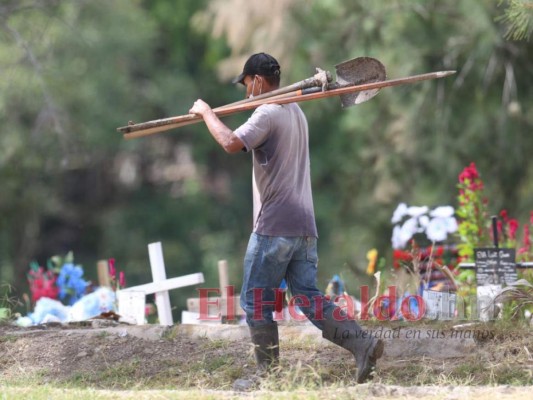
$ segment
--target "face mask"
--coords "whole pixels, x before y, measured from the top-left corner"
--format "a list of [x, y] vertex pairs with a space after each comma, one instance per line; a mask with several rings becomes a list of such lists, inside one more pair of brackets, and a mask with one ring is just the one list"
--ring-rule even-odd
[[[255, 84], [257, 76], [254, 76], [253, 85], [252, 84], [252, 89], [251, 93], [249, 97], [250, 99], [254, 98], [254, 94]], [[263, 94], [262, 93], [262, 82], [261, 80], [261, 85], [259, 91], [259, 95]]]

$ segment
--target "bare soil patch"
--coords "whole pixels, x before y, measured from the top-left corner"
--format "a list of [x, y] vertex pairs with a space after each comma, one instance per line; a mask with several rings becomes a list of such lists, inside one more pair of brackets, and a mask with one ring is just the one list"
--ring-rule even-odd
[[[158, 326], [132, 327], [110, 322], [73, 325], [46, 325], [29, 328], [0, 325], [0, 383], [16, 385], [46, 383], [71, 387], [91, 387], [105, 389], [177, 389], [200, 388], [208, 390], [231, 390], [234, 379], [251, 377], [255, 371], [251, 343], [240, 334], [224, 338], [192, 334], [178, 325], [167, 329]], [[533, 384], [533, 335], [530, 329], [491, 328], [491, 335], [475, 337], [463, 342], [449, 340], [452, 331], [447, 328], [429, 329], [418, 329], [427, 337], [425, 343], [420, 337], [410, 340], [390, 337], [386, 339], [387, 346], [372, 385], [373, 394], [385, 397], [399, 393], [401, 387], [421, 387], [427, 385], [446, 387], [500, 385], [525, 388]], [[312, 335], [285, 335], [281, 333], [281, 370], [261, 384], [261, 389], [273, 391], [332, 388], [336, 390], [355, 385], [355, 366], [351, 354]], [[430, 333], [442, 340], [429, 337]], [[446, 354], [447, 347], [454, 353]]]

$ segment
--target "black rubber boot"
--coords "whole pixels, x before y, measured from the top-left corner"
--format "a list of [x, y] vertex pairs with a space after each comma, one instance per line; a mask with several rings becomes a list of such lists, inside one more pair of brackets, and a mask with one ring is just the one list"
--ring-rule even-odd
[[324, 328], [322, 333], [324, 338], [344, 348], [352, 353], [355, 357], [357, 369], [357, 383], [363, 383], [372, 378], [371, 375], [375, 368], [377, 360], [382, 356], [384, 348], [384, 342], [380, 339], [377, 340], [371, 337], [370, 333], [361, 329], [361, 328], [355, 321], [351, 320], [338, 321], [332, 320], [328, 320], [324, 322]]
[[279, 340], [278, 327], [276, 323], [264, 325], [256, 327], [250, 327], [251, 340], [254, 345], [254, 349], [257, 366], [260, 371], [267, 371], [279, 365]]
[[254, 345], [254, 350], [257, 367], [257, 372], [248, 378], [242, 379], [237, 379], [232, 386], [235, 391], [249, 391], [258, 387], [262, 378], [264, 378], [268, 372], [279, 365], [279, 337], [277, 323], [273, 323], [257, 327], [250, 327], [251, 340]]

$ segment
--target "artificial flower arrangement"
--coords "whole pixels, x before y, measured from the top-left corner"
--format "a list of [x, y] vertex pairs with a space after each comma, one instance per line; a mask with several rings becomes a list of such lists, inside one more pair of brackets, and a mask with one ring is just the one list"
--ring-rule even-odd
[[68, 305], [72, 305], [85, 294], [91, 283], [83, 279], [83, 266], [74, 264], [73, 252], [69, 252], [65, 257], [55, 256], [49, 258], [46, 269], [34, 261], [30, 263], [30, 270], [27, 276], [30, 288], [32, 302], [36, 303], [39, 299], [43, 297], [60, 300]]
[[[414, 315], [419, 315], [418, 302], [412, 300], [414, 295], [423, 295], [424, 290], [454, 291], [453, 277], [447, 266], [456, 265], [456, 250], [453, 244], [449, 244], [450, 239], [457, 230], [457, 221], [454, 215], [454, 209], [450, 206], [440, 206], [432, 208], [425, 206], [410, 206], [404, 203], [400, 203], [394, 212], [390, 223], [394, 224], [391, 240], [393, 251], [392, 269], [387, 268], [387, 260], [383, 257], [379, 257], [377, 249], [372, 249], [367, 252], [367, 274], [375, 277], [377, 281], [377, 294], [383, 288], [394, 286], [397, 304], [391, 305], [391, 309], [386, 312], [392, 320], [403, 318], [401, 305], [409, 299], [409, 308]], [[388, 302], [386, 298], [380, 306], [388, 308]], [[387, 288], [383, 296], [389, 296]], [[393, 282], [390, 286], [383, 282]]]
[[[82, 321], [100, 315], [110, 314], [109, 318], [115, 319], [120, 317], [114, 313], [118, 311], [118, 299], [117, 292], [126, 287], [125, 272], [116, 270], [116, 262], [114, 258], [107, 259], [109, 282], [109, 287], [97, 287], [83, 278], [84, 273], [82, 265], [75, 265], [73, 255], [70, 251], [65, 257], [55, 256], [48, 260], [46, 268], [41, 266], [36, 262], [30, 263], [30, 270], [27, 275], [31, 294], [31, 305], [28, 303], [28, 311], [33, 307], [33, 312], [29, 312], [27, 316], [18, 318], [17, 324], [23, 326], [35, 325], [48, 322], [61, 322]], [[145, 310], [146, 319], [154, 321], [156, 312], [155, 305], [147, 302]]]
[[412, 239], [419, 241], [424, 240], [430, 243], [436, 243], [446, 241], [450, 235], [457, 231], [458, 226], [457, 221], [454, 215], [454, 208], [451, 206], [439, 206], [432, 209], [426, 206], [409, 206], [404, 203], [400, 203], [395, 210], [391, 221], [394, 226], [391, 240], [393, 249], [405, 249]]
[[[462, 315], [470, 315], [472, 310], [470, 302], [476, 300], [477, 286], [475, 269], [456, 268], [462, 263], [474, 263], [475, 248], [491, 247], [495, 244], [489, 211], [489, 202], [484, 192], [485, 186], [475, 164], [471, 163], [461, 171], [458, 177], [458, 206], [455, 210], [450, 206], [438, 207], [432, 210], [427, 207], [410, 207], [401, 203], [394, 213], [392, 221], [395, 225], [392, 238], [393, 252], [393, 264], [396, 269], [404, 269], [420, 274], [420, 288], [443, 291], [454, 292], [462, 299], [463, 306]], [[533, 261], [532, 239], [533, 211], [527, 222], [522, 225], [522, 230], [518, 220], [510, 217], [507, 210], [500, 210], [496, 220], [496, 230], [499, 247], [516, 249], [517, 263]], [[513, 299], [504, 311], [526, 308], [526, 315], [533, 302], [533, 269], [518, 269], [518, 281], [504, 289], [505, 299]], [[446, 274], [444, 279], [433, 279], [432, 272], [428, 272], [427, 264]]]
[[[484, 184], [474, 162], [461, 171], [458, 177], [458, 207], [440, 206], [433, 208], [425, 206], [410, 206], [404, 203], [399, 204], [393, 214], [391, 221], [393, 228], [391, 242], [393, 249], [392, 269], [387, 269], [385, 258], [378, 258], [377, 249], [370, 250], [367, 254], [368, 263], [367, 274], [375, 276], [378, 281], [378, 287], [384, 287], [382, 272], [388, 280], [392, 278], [400, 293], [414, 293], [423, 294], [425, 290], [452, 292], [464, 300], [463, 316], [469, 314], [470, 306], [468, 302], [476, 298], [476, 274], [474, 269], [459, 269], [461, 263], [474, 263], [474, 248], [491, 247], [494, 241], [488, 209], [488, 201], [484, 193]], [[518, 220], [510, 217], [507, 210], [501, 210], [496, 223], [499, 246], [516, 249], [517, 263], [533, 261], [533, 228], [533, 212], [531, 212], [529, 220], [521, 226]], [[526, 308], [525, 316], [533, 312], [533, 268], [519, 270], [517, 283], [504, 289], [505, 299], [515, 298], [514, 309], [518, 308], [516, 299], [520, 299], [518, 307]]]
[[96, 287], [84, 278], [83, 266], [74, 264], [74, 258], [71, 251], [64, 257], [56, 256], [52, 257], [47, 261], [46, 268], [35, 262], [30, 263], [30, 270], [27, 275], [31, 294], [31, 305], [33, 309], [28, 315], [17, 320], [17, 324], [25, 326], [49, 322], [60, 322], [81, 321], [111, 311], [116, 311], [117, 307], [116, 300], [116, 291], [126, 286], [124, 272], [120, 272], [117, 277], [114, 259], [108, 260], [109, 274], [111, 287]]
[[458, 228], [458, 224], [455, 215], [455, 211], [452, 206], [446, 205], [431, 208], [427, 206], [409, 206], [404, 203], [400, 203], [394, 212], [391, 221], [394, 226], [391, 240], [393, 249], [393, 267], [397, 270], [406, 269], [420, 277], [419, 291], [428, 288], [443, 291], [454, 291], [455, 289], [449, 273], [457, 264], [456, 249], [452, 239]]

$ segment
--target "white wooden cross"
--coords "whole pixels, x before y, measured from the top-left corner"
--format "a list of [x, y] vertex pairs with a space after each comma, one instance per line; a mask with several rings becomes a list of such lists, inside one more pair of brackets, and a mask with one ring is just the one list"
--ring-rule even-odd
[[119, 313], [125, 320], [134, 322], [139, 325], [145, 324], [145, 307], [146, 295], [155, 293], [156, 303], [160, 325], [173, 325], [173, 321], [168, 290], [204, 283], [204, 277], [202, 273], [196, 273], [167, 280], [161, 243], [157, 242], [148, 245], [150, 263], [152, 272], [153, 282], [146, 284], [123, 289], [118, 292], [118, 299]]

